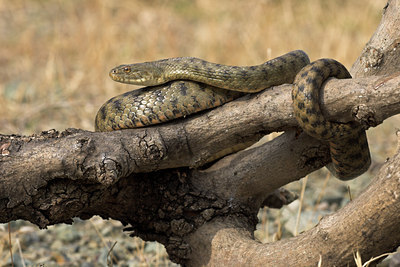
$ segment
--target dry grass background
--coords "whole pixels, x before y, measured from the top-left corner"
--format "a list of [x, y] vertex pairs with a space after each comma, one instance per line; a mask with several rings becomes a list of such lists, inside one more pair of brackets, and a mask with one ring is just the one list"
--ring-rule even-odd
[[[7, 134], [15, 133], [29, 134], [53, 128], [60, 130], [71, 127], [93, 130], [93, 121], [98, 108], [108, 99], [134, 87], [113, 82], [108, 78], [108, 71], [116, 65], [179, 56], [195, 56], [214, 62], [236, 65], [246, 65], [257, 64], [291, 50], [302, 49], [307, 52], [312, 60], [322, 57], [336, 58], [350, 68], [379, 23], [386, 0], [338, 0], [334, 1], [316, 0], [246, 0], [199, 0], [195, 1], [183, 0], [130, 0], [109, 1], [105, 0], [72, 0], [68, 1], [44, 0], [20, 0], [12, 1], [0, 0], [0, 133]], [[399, 125], [400, 118], [392, 118], [377, 128], [369, 130], [369, 138], [375, 166], [379, 166], [385, 159], [394, 153], [395, 143], [394, 128]], [[268, 232], [261, 235], [268, 241], [274, 233]], [[139, 265], [150, 265], [149, 261], [143, 260]], [[262, 216], [265, 227], [269, 221]], [[323, 171], [313, 176], [326, 175]], [[369, 176], [375, 172], [373, 167]]]

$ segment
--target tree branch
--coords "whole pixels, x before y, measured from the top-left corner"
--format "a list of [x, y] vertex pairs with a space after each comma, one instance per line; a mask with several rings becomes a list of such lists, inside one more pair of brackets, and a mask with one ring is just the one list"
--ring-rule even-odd
[[[7, 136], [0, 136], [0, 145], [3, 155], [0, 159], [0, 176], [2, 180], [0, 187], [1, 198], [7, 199], [8, 206], [13, 207], [21, 202], [27, 202], [35, 189], [46, 184], [50, 180], [59, 178], [84, 181], [90, 183], [98, 183], [108, 186], [131, 173], [150, 172], [162, 169], [182, 167], [195, 167], [203, 164], [213, 155], [241, 143], [250, 141], [255, 142], [261, 135], [290, 128], [296, 126], [290, 102], [290, 85], [282, 85], [255, 95], [246, 96], [216, 109], [186, 119], [148, 128], [101, 133], [71, 130], [59, 134], [53, 131], [29, 137]], [[373, 77], [350, 80], [329, 80], [325, 86], [324, 101], [325, 112], [330, 119], [343, 118], [348, 121], [352, 116], [368, 126], [380, 124], [384, 119], [400, 112], [400, 75], [388, 77]], [[282, 180], [298, 179], [307, 173], [292, 170], [293, 175]], [[297, 154], [291, 154], [291, 157], [299, 158], [304, 157], [304, 150]], [[223, 177], [218, 177], [222, 180], [230, 179], [230, 172]], [[325, 148], [324, 163], [329, 163], [326, 159], [329, 153]], [[254, 161], [245, 161], [249, 165], [242, 168], [250, 168]], [[311, 155], [302, 162], [307, 162], [316, 155]], [[308, 150], [316, 144], [313, 144], [304, 149]], [[277, 175], [283, 174], [278, 170]], [[226, 169], [233, 169], [229, 165]], [[27, 181], [25, 177], [32, 177]], [[310, 172], [316, 169], [310, 168]], [[224, 170], [220, 170], [221, 176]], [[275, 153], [280, 157], [285, 157]]]
[[[321, 253], [324, 265], [344, 265], [350, 262], [353, 249], [359, 248], [363, 256], [369, 257], [398, 246], [399, 200], [399, 154], [382, 168], [377, 178], [363, 195], [338, 213], [323, 219], [317, 227], [293, 239], [262, 245], [252, 240], [252, 232], [257, 222], [255, 214], [266, 198], [278, 188], [329, 163], [329, 152], [326, 144], [296, 132], [291, 103], [291, 85], [281, 85], [257, 94], [245, 96], [219, 108], [165, 124], [147, 128], [103, 133], [96, 133], [71, 129], [61, 133], [53, 130], [29, 137], [0, 135], [0, 222], [6, 222], [16, 219], [28, 220], [42, 227], [61, 222], [70, 222], [73, 217], [89, 218], [94, 215], [120, 220], [123, 224], [130, 224], [133, 234], [147, 240], [157, 240], [165, 245], [173, 261], [194, 265], [231, 265], [267, 263], [275, 264], [312, 265], [317, 263]], [[380, 124], [383, 120], [400, 112], [400, 74], [397, 69], [400, 59], [396, 41], [399, 31], [398, 23], [400, 0], [393, 0], [388, 3], [381, 25], [368, 45], [376, 48], [379, 39], [385, 39], [374, 62], [370, 60], [375, 54], [374, 49], [364, 50], [369, 56], [358, 59], [351, 71], [357, 78], [349, 80], [330, 79], [324, 86], [321, 98], [323, 111], [329, 120], [344, 121], [357, 120], [367, 128]], [[214, 163], [207, 163], [212, 156], [227, 151], [233, 146], [256, 141], [262, 136], [271, 132], [285, 130], [284, 134], [270, 142], [226, 157]], [[376, 213], [377, 207], [382, 207], [378, 217]], [[384, 22], [393, 18], [395, 23]]]
[[[280, 123], [279, 115], [261, 116], [257, 112], [269, 106], [272, 96], [279, 92], [289, 98], [288, 85], [283, 85], [257, 95], [237, 100], [242, 104], [229, 103], [222, 107], [186, 120], [181, 120], [164, 125], [143, 129], [101, 133], [69, 130], [60, 134], [54, 131], [31, 137], [1, 136], [0, 180], [0, 221], [5, 222], [16, 219], [28, 220], [42, 227], [55, 223], [68, 222], [74, 217], [88, 218], [94, 215], [117, 219], [126, 224], [130, 223], [135, 234], [146, 240], [156, 240], [165, 244], [172, 259], [180, 262], [187, 258], [195, 258], [190, 252], [191, 239], [185, 241], [181, 238], [213, 218], [235, 214], [236, 218], [244, 218], [247, 224], [255, 225], [256, 220], [254, 216], [264, 199], [277, 188], [322, 167], [329, 162], [329, 153], [326, 145], [303, 134], [297, 135], [295, 130], [289, 130], [278, 138], [261, 146], [237, 153], [221, 160], [204, 170], [172, 169], [167, 168], [189, 165], [198, 162], [197, 154], [205, 153], [200, 144], [206, 140], [215, 145], [220, 142], [227, 146], [221, 138], [223, 131], [235, 144], [244, 141], [236, 136], [256, 136], [294, 123], [291, 114], [291, 105], [274, 106], [286, 123]], [[396, 95], [399, 90], [398, 75], [381, 83], [382, 77], [363, 79], [365, 87], [360, 87], [360, 83], [345, 82], [353, 84], [354, 90], [344, 90], [354, 92], [346, 99], [352, 102], [360, 99], [354, 91], [362, 90], [366, 93], [362, 99], [385, 99], [376, 93]], [[385, 101], [365, 102], [378, 111], [363, 121], [377, 121], [392, 114], [399, 104], [389, 98]], [[346, 98], [333, 99], [334, 94], [327, 93], [340, 87], [344, 81], [330, 80], [325, 87], [333, 86], [324, 96], [327, 104], [336, 110]], [[215, 126], [201, 135], [195, 130], [206, 121]], [[175, 145], [182, 132], [183, 145]], [[216, 122], [225, 118], [225, 129]], [[179, 201], [174, 196], [178, 192], [184, 197]], [[238, 120], [234, 114], [246, 114]], [[188, 160], [181, 157], [182, 153], [189, 155]], [[226, 125], [235, 125], [226, 132]], [[377, 90], [373, 90], [375, 83], [379, 84]], [[138, 172], [153, 170], [148, 174]], [[159, 195], [167, 197], [152, 199]], [[167, 169], [163, 171], [154, 172], [158, 169]], [[250, 127], [239, 127], [244, 124]]]
[[389, 0], [383, 10], [383, 16], [379, 26], [363, 50], [361, 54], [352, 67], [351, 72], [355, 77], [364, 77], [376, 75], [390, 75], [399, 71], [398, 64], [400, 61], [400, 55], [399, 51], [400, 45], [400, 18], [398, 14], [399, 8], [399, 0]]
[[[194, 252], [188, 265], [193, 266], [200, 266], [211, 262], [215, 266], [317, 266], [321, 256], [323, 266], [350, 266], [354, 265], [353, 253], [359, 250], [364, 260], [368, 260], [372, 256], [378, 256], [384, 252], [393, 251], [399, 246], [400, 234], [398, 230], [400, 226], [400, 155], [399, 150], [396, 155], [384, 165], [378, 175], [364, 192], [356, 199], [334, 214], [324, 217], [316, 227], [293, 238], [287, 239], [272, 243], [262, 244], [254, 240], [251, 228], [247, 221], [229, 217], [221, 218], [201, 227], [188, 238]], [[400, 143], [400, 132], [398, 132], [399, 141]], [[204, 247], [204, 243], [209, 245]]]

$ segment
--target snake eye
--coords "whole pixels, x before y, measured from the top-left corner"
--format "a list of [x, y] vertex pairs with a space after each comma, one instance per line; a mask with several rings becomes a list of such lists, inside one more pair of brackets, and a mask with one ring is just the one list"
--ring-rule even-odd
[[124, 72], [126, 73], [130, 73], [131, 72], [131, 68], [128, 66], [127, 66], [123, 68]]

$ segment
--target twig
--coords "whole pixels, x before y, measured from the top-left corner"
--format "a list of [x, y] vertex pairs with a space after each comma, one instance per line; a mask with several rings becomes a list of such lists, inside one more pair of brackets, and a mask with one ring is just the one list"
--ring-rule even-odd
[[12, 223], [8, 222], [8, 226], [9, 240], [9, 248], [10, 252], [11, 260], [12, 267], [14, 267], [13, 257], [12, 250], [12, 246], [11, 231], [11, 226], [10, 224]]

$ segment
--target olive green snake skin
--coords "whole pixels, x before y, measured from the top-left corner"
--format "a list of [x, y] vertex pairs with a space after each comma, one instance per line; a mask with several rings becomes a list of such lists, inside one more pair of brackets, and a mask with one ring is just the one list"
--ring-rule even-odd
[[[332, 122], [325, 119], [319, 105], [319, 91], [324, 81], [330, 77], [335, 77], [341, 79], [352, 78], [345, 67], [337, 61], [330, 59], [320, 59], [310, 64], [309, 58], [304, 51], [296, 50], [257, 66], [229, 66], [212, 63], [196, 58], [174, 58], [157, 61], [118, 66], [110, 71], [110, 77], [115, 81], [131, 84], [149, 86], [144, 88], [131, 91], [115, 97], [106, 102], [98, 111], [95, 122], [96, 131], [109, 131], [147, 126], [168, 121], [221, 105], [241, 96], [245, 93], [254, 93], [270, 87], [286, 83], [294, 83], [292, 94], [294, 114], [301, 128], [309, 135], [315, 138], [329, 142], [332, 162], [326, 166], [335, 176], [343, 180], [355, 178], [366, 171], [370, 164], [370, 155], [365, 131], [362, 126], [355, 122], [343, 123]], [[190, 80], [198, 83], [185, 83], [181, 80]]]

